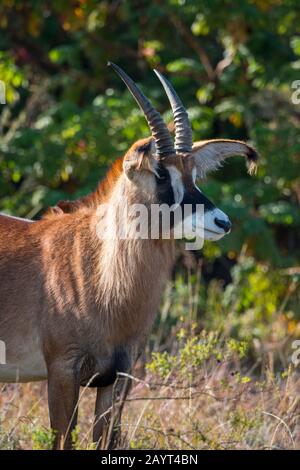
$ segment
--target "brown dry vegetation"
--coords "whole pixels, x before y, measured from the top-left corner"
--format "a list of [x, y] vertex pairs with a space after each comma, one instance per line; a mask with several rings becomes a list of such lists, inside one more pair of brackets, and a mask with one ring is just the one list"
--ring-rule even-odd
[[[268, 371], [266, 381], [254, 379], [244, 384], [238, 373], [234, 373], [226, 364], [217, 364], [212, 370], [206, 371], [197, 386], [157, 385], [151, 385], [153, 377], [147, 375], [146, 382], [137, 383], [129, 396], [124, 410], [121, 448], [173, 449], [300, 449], [299, 398], [300, 375], [295, 373], [290, 373], [283, 379], [275, 376]], [[51, 438], [48, 426], [46, 384], [36, 384], [8, 385], [3, 388], [0, 403], [2, 411], [1, 447], [5, 449], [44, 449], [50, 446]], [[80, 401], [79, 431], [75, 446], [81, 449], [91, 448], [91, 432], [94, 401], [94, 392], [90, 389], [86, 389]]]

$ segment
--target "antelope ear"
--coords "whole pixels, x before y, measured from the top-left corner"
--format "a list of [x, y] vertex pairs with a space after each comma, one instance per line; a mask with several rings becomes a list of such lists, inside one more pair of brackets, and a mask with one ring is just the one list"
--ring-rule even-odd
[[123, 163], [123, 168], [126, 175], [130, 180], [135, 180], [137, 175], [142, 171], [147, 171], [152, 173], [157, 174], [157, 170], [158, 162], [155, 158], [155, 144], [152, 138], [139, 141], [134, 144], [125, 155]]
[[197, 176], [201, 178], [205, 177], [208, 172], [218, 169], [226, 158], [238, 155], [246, 157], [249, 174], [254, 174], [256, 171], [258, 155], [254, 148], [242, 141], [226, 139], [214, 139], [212, 140], [195, 142], [193, 145], [192, 154], [195, 160], [197, 171]]

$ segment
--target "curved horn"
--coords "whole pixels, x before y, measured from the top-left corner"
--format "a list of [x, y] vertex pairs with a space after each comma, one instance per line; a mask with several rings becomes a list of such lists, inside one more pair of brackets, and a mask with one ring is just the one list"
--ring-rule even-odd
[[157, 155], [160, 157], [172, 154], [175, 154], [174, 145], [169, 131], [159, 112], [154, 108], [150, 102], [140, 90], [134, 82], [120, 67], [113, 63], [108, 62], [108, 65], [111, 66], [124, 82], [142, 110], [145, 116], [156, 144]]
[[191, 126], [187, 112], [181, 101], [170, 82], [158, 71], [155, 68], [154, 71], [161, 82], [164, 88], [171, 105], [173, 113], [175, 126], [175, 149], [177, 153], [190, 153], [192, 150], [193, 141], [192, 136], [192, 131]]

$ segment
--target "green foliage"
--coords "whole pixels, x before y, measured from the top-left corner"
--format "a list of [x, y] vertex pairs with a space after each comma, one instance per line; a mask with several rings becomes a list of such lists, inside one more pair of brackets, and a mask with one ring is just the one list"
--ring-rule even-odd
[[31, 435], [32, 443], [32, 449], [35, 450], [51, 450], [53, 447], [54, 440], [55, 436], [54, 432], [50, 429], [47, 429], [41, 426], [36, 426], [33, 430]]
[[172, 369], [176, 362], [176, 358], [172, 356], [165, 351], [165, 352], [161, 353], [155, 352], [152, 353], [152, 359], [151, 363], [148, 364], [147, 367], [150, 372], [154, 372], [158, 373], [161, 377], [165, 378], [166, 377], [171, 373]]
[[[189, 336], [184, 328], [182, 328], [177, 336], [180, 341], [178, 351], [176, 355], [172, 355], [165, 351], [161, 353], [153, 351], [151, 360], [146, 366], [148, 371], [161, 377], [166, 379], [175, 374], [177, 379], [180, 381], [197, 376], [197, 371], [205, 369], [209, 361], [213, 359], [217, 361], [231, 360], [235, 357], [241, 358], [245, 356], [247, 349], [247, 343], [244, 341], [238, 341], [234, 338], [230, 338], [225, 340], [216, 332], [210, 332], [208, 333], [203, 329], [200, 334]], [[249, 378], [241, 378], [242, 383], [246, 383]]]
[[242, 358], [246, 356], [248, 346], [246, 342], [244, 341], [238, 341], [233, 338], [229, 338], [227, 342], [227, 346], [229, 350], [229, 351], [236, 352], [240, 358]]
[[[162, 338], [165, 345], [172, 351], [172, 355], [162, 352], [154, 351], [149, 368], [150, 371], [156, 370], [162, 377], [168, 377], [174, 365], [188, 373], [187, 367], [201, 366], [209, 358], [224, 359], [224, 355], [236, 354], [239, 358], [248, 360], [253, 356], [258, 357], [263, 353], [267, 344], [274, 343], [275, 361], [291, 353], [290, 344], [293, 338], [300, 338], [299, 285], [299, 275], [272, 268], [266, 264], [257, 263], [253, 257], [241, 256], [232, 270], [232, 281], [224, 288], [223, 283], [214, 279], [207, 286], [195, 276], [190, 276], [187, 283], [182, 275], [178, 274], [171, 287], [167, 292], [161, 308], [162, 311], [153, 334], [153, 343], [156, 348], [156, 337]], [[171, 331], [176, 331], [176, 337], [180, 345], [179, 359], [174, 356], [174, 347], [169, 338], [174, 336]], [[168, 306], [168, 316], [162, 319], [166, 306]], [[283, 352], [282, 345], [286, 348]]]

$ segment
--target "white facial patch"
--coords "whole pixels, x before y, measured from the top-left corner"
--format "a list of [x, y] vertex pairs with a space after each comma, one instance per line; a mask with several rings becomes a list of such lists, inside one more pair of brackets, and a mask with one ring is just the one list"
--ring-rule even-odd
[[216, 224], [216, 219], [221, 220], [219, 221], [229, 222], [229, 218], [228, 217], [223, 211], [218, 208], [216, 208], [211, 211], [206, 212], [204, 217], [205, 239], [214, 241], [218, 240], [222, 238], [226, 235], [226, 232]]
[[172, 188], [173, 189], [175, 204], [179, 204], [182, 202], [184, 194], [184, 188], [182, 180], [182, 176], [179, 170], [174, 166], [167, 166], [170, 175]]
[[[213, 210], [202, 213], [199, 211], [196, 218], [195, 213], [188, 216], [185, 220], [185, 227], [184, 234], [185, 238], [190, 239], [196, 236], [200, 238], [205, 240], [216, 241], [224, 237], [228, 233], [224, 229], [219, 227], [216, 223], [216, 218], [220, 221], [229, 222], [229, 218], [224, 212], [217, 208], [214, 208]], [[189, 234], [189, 231], [192, 226], [192, 230]]]

